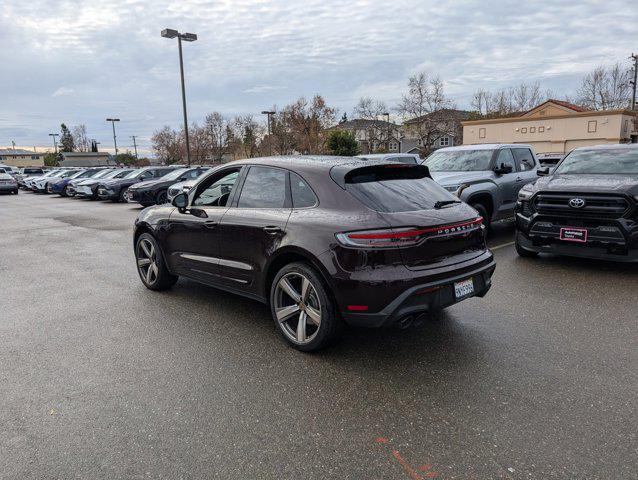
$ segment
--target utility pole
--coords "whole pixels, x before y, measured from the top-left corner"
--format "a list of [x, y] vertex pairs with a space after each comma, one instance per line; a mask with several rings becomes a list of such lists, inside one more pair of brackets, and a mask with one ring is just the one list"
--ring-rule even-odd
[[638, 70], [638, 54], [633, 54], [633, 52], [630, 58], [633, 59], [634, 63], [634, 69], [633, 82], [631, 82], [633, 86], [632, 102], [631, 107], [632, 110], [636, 110], [636, 96], [637, 92]]
[[138, 155], [136, 141], [137, 136], [134, 135], [130, 137], [133, 139], [135, 155], [136, 159], [138, 159]]

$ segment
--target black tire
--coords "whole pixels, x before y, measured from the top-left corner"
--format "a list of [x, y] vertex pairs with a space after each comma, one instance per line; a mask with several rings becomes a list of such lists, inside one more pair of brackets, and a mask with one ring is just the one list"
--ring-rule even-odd
[[491, 218], [486, 207], [483, 204], [477, 203], [471, 205], [474, 209], [478, 211], [480, 215], [483, 219], [483, 224], [489, 231], [489, 229], [491, 225]]
[[117, 199], [113, 200], [115, 202], [122, 202], [126, 203], [127, 202], [126, 197], [125, 198], [128, 189], [126, 188], [122, 188], [119, 195]]
[[[284, 266], [277, 274], [272, 283], [270, 291], [270, 306], [272, 318], [278, 330], [286, 342], [295, 349], [306, 352], [317, 351], [333, 343], [338, 339], [342, 326], [342, 322], [337, 312], [335, 303], [321, 275], [312, 267], [306, 263], [296, 262]], [[279, 301], [281, 287], [277, 287], [284, 277], [290, 278], [295, 276], [301, 276], [309, 280], [312, 287], [312, 292], [316, 293], [314, 300], [318, 301], [320, 316], [320, 323], [319, 327], [310, 326], [315, 329], [307, 343], [300, 343], [290, 337], [292, 327], [287, 322], [281, 322], [277, 319], [276, 306]], [[314, 299], [309, 298], [301, 304], [308, 303], [303, 308], [309, 308]], [[287, 318], [294, 322], [295, 313]], [[301, 312], [306, 310], [301, 309], [297, 319], [297, 328]], [[291, 306], [296, 303], [292, 301]]]
[[516, 231], [515, 236], [515, 248], [517, 253], [520, 257], [527, 258], [534, 258], [538, 256], [538, 252], [531, 251], [526, 249], [520, 245], [519, 238], [520, 235], [518, 231]]
[[17, 195], [19, 194], [19, 190], [17, 189], [13, 191], [13, 194]]
[[63, 190], [60, 195], [60, 196], [64, 197], [68, 197], [69, 196], [68, 193], [67, 187], [66, 185], [63, 189]]
[[158, 205], [162, 205], [168, 203], [167, 192], [167, 190], [161, 190], [157, 193], [156, 198], [156, 204]]
[[[172, 287], [177, 282], [178, 277], [169, 272], [161, 250], [155, 238], [150, 233], [143, 233], [138, 238], [135, 245], [135, 249], [136, 267], [143, 284], [150, 290], [159, 291], [166, 290]], [[141, 265], [144, 259], [151, 260], [147, 268], [146, 265]], [[157, 267], [148, 276], [148, 272], [153, 264]], [[149, 243], [154, 248], [148, 249]]]

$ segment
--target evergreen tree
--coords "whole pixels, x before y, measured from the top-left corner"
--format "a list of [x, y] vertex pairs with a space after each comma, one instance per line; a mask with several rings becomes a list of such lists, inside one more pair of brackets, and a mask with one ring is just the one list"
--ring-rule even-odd
[[61, 124], [60, 147], [60, 152], [74, 152], [75, 148], [73, 136], [67, 126], [63, 123]]

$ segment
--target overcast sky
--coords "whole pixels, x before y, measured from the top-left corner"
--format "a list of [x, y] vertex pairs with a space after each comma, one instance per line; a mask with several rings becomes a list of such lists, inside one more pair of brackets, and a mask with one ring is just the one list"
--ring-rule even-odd
[[0, 148], [14, 141], [20, 146], [48, 146], [48, 132], [58, 132], [60, 123], [86, 124], [90, 137], [96, 138], [106, 150], [112, 146], [110, 126], [104, 120], [108, 115], [122, 118], [118, 128], [119, 147], [132, 145], [129, 135], [139, 135], [142, 146], [148, 148], [151, 132], [167, 124], [178, 128], [182, 120], [177, 47], [176, 41], [160, 38], [160, 30], [167, 27], [198, 34], [198, 41], [184, 45], [189, 120], [201, 122], [206, 113], [216, 110], [229, 115], [259, 112], [273, 105], [282, 106], [299, 97], [321, 93], [330, 104], [349, 114], [360, 95], [372, 96], [393, 103], [401, 94], [409, 75], [423, 69], [442, 76], [448, 93], [460, 107], [468, 107], [472, 92], [480, 87], [494, 89], [523, 81], [539, 81], [559, 94], [573, 94], [582, 75], [598, 65], [623, 61], [638, 48], [638, 10], [627, 1], [597, 0], [534, 2], [396, 0], [390, 1], [354, 0], [261, 1], [255, 0], [145, 0], [71, 1], [37, 0], [1, 0], [0, 15]]

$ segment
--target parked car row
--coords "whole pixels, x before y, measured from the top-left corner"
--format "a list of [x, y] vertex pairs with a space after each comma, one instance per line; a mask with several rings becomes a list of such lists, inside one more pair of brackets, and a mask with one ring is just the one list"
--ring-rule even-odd
[[71, 197], [106, 200], [136, 203], [146, 206], [161, 204], [168, 202], [168, 189], [176, 184], [195, 180], [212, 167], [200, 166], [189, 168], [181, 166], [170, 166], [166, 167], [120, 168], [97, 167], [93, 168], [64, 168], [54, 169], [44, 172], [42, 170], [31, 172], [26, 171], [10, 185], [16, 185], [16, 194], [18, 187], [38, 193], [57, 194], [64, 197]]

